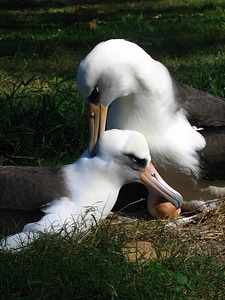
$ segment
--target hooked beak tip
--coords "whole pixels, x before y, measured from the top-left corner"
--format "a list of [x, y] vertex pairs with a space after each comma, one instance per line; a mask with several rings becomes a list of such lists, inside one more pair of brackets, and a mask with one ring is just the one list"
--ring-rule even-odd
[[142, 181], [145, 183], [158, 194], [160, 195], [168, 201], [172, 203], [177, 209], [181, 207], [183, 200], [182, 195], [179, 193], [165, 182], [164, 180], [160, 175], [155, 168], [151, 162], [146, 169], [142, 174]]

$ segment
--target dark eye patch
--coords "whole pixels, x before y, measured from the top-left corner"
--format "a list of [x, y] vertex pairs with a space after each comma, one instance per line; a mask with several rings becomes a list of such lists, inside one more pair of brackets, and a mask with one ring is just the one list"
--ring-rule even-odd
[[146, 167], [147, 163], [147, 159], [142, 159], [132, 154], [124, 154], [131, 159], [133, 163], [134, 163], [142, 167]]
[[95, 87], [92, 92], [87, 98], [90, 103], [97, 103], [99, 94], [99, 90], [98, 87]]

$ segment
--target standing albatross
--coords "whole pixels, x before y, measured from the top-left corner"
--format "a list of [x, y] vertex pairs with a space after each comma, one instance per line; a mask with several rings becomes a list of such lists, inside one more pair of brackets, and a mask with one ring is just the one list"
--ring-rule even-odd
[[[182, 84], [172, 78], [167, 68], [159, 62], [155, 60], [136, 44], [122, 39], [115, 39], [100, 43], [85, 57], [78, 68], [77, 81], [78, 89], [87, 104], [89, 109], [90, 131], [89, 150], [93, 153], [97, 138], [104, 132], [108, 108], [111, 104], [108, 115], [107, 129], [115, 128], [135, 130], [140, 132], [146, 137], [154, 164], [166, 181], [182, 194], [184, 200], [182, 206], [183, 210], [202, 210], [210, 200], [225, 196], [225, 104], [224, 99]], [[149, 205], [151, 205], [151, 199], [148, 199]]]
[[[39, 237], [40, 233], [50, 232], [59, 232], [63, 227], [68, 232], [72, 231], [74, 226], [78, 226], [82, 231], [88, 229], [93, 223], [106, 217], [114, 206], [121, 186], [128, 182], [134, 181], [138, 181], [142, 182], [169, 201], [182, 202], [181, 195], [174, 190], [164, 182], [152, 164], [147, 142], [143, 135], [134, 131], [113, 129], [102, 135], [98, 142], [96, 149], [96, 156], [91, 157], [87, 150], [75, 163], [59, 167], [50, 168], [5, 166], [0, 167], [0, 210], [15, 211], [20, 211], [20, 215], [38, 209], [42, 211], [44, 215], [34, 222], [26, 224], [21, 232], [9, 236], [2, 240], [0, 249], [15, 249], [30, 243], [35, 239]], [[7, 228], [7, 221], [4, 226]]]

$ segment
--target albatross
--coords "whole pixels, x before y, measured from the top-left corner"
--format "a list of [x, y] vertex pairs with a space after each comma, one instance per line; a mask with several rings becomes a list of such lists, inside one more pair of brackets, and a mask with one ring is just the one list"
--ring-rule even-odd
[[[157, 169], [166, 181], [182, 194], [183, 200], [182, 209], [189, 211], [201, 211], [216, 199], [225, 196], [225, 103], [223, 98], [190, 87], [175, 80], [163, 64], [155, 60], [140, 47], [136, 44], [122, 39], [113, 39], [98, 44], [82, 61], [79, 66], [77, 76], [77, 86], [80, 93], [87, 104], [90, 123], [89, 151], [93, 154], [97, 139], [104, 133], [107, 117], [107, 129], [117, 128], [135, 130], [140, 132], [146, 137], [151, 153], [152, 160]], [[148, 201], [151, 211], [151, 200], [149, 196]]]
[[[30, 167], [0, 166], [0, 210], [19, 212], [21, 216], [39, 209], [44, 215], [34, 222], [25, 224], [22, 231], [9, 236], [1, 240], [0, 250], [13, 250], [29, 244], [40, 236], [41, 233], [47, 233], [58, 232], [65, 228], [66, 232], [70, 232], [74, 230], [74, 226], [78, 226], [81, 230], [85, 230], [108, 215], [115, 203], [121, 186], [128, 182], [137, 181], [141, 182], [156, 192], [163, 197], [167, 199], [168, 203], [175, 201], [181, 201], [181, 195], [169, 186], [160, 176], [151, 162], [151, 158], [146, 140], [142, 134], [134, 131], [113, 129], [105, 132], [99, 139], [96, 149], [96, 155], [92, 158], [87, 150], [75, 163], [58, 167]], [[7, 219], [4, 225], [7, 229]], [[175, 214], [180, 212], [176, 210]]]

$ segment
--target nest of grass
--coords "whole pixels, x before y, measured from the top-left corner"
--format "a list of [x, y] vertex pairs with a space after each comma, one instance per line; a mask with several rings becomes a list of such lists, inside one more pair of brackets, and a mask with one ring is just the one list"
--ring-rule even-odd
[[186, 240], [189, 247], [190, 251], [197, 251], [201, 255], [209, 255], [213, 257], [218, 263], [225, 263], [225, 199], [222, 199], [216, 208], [210, 209], [205, 209], [203, 212], [196, 215], [191, 219], [191, 221], [181, 226], [176, 227], [172, 229], [168, 229], [171, 235], [175, 237], [178, 236]]
[[150, 260], [154, 260], [160, 258], [167, 258], [171, 257], [175, 258], [186, 253], [187, 256], [195, 255], [204, 256], [210, 256], [217, 263], [221, 264], [225, 263], [225, 199], [222, 199], [216, 208], [206, 209], [202, 212], [194, 216], [186, 223], [176, 226], [167, 226], [171, 224], [176, 224], [176, 220], [175, 223], [162, 220], [143, 220], [127, 217], [122, 217], [115, 214], [104, 221], [104, 225], [111, 225], [107, 228], [108, 234], [118, 238], [124, 233], [126, 242], [123, 247], [123, 251], [125, 255], [130, 261], [140, 260], [144, 263]]

